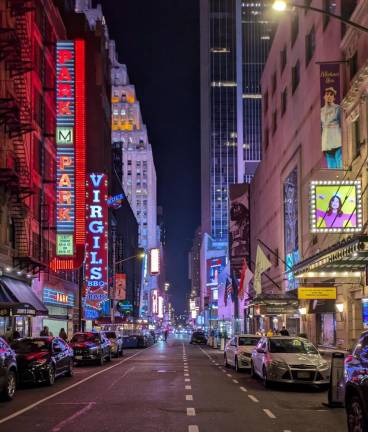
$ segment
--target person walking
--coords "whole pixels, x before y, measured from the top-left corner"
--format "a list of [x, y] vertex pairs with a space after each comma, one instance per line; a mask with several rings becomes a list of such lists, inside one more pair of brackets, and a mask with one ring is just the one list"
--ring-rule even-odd
[[270, 328], [267, 332], [266, 336], [270, 337], [275, 335], [274, 334], [274, 333], [272, 329]]
[[50, 336], [49, 328], [46, 326], [44, 326], [40, 333], [40, 336]]
[[280, 335], [285, 336], [290, 336], [289, 332], [288, 331], [285, 326], [283, 326], [280, 332]]
[[59, 333], [59, 337], [65, 341], [67, 341], [67, 334], [64, 328], [61, 328]]
[[164, 332], [164, 341], [167, 342], [168, 336], [168, 332], [167, 328]]

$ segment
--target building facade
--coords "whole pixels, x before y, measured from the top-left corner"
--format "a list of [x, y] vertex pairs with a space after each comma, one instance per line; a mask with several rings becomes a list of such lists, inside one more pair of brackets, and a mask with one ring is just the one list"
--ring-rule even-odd
[[[305, 333], [315, 344], [349, 349], [363, 328], [363, 316], [366, 282], [364, 269], [366, 264], [365, 249], [366, 193], [366, 174], [363, 168], [366, 162], [367, 104], [363, 78], [367, 60], [366, 35], [359, 32], [321, 14], [295, 10], [280, 22], [262, 77], [263, 114], [263, 128], [262, 159], [251, 184], [251, 257], [255, 262], [257, 246], [261, 246], [273, 265], [262, 279], [262, 293], [258, 293], [247, 307], [247, 322], [251, 331], [287, 326], [292, 334]], [[334, 97], [341, 93], [340, 110], [337, 100], [332, 109], [341, 114], [341, 123], [337, 133], [342, 151], [342, 163], [330, 168], [328, 156], [339, 152], [326, 147], [326, 136], [330, 143], [333, 138], [323, 132], [328, 97]], [[366, 26], [366, 2], [334, 2], [329, 5], [330, 11]], [[354, 201], [344, 188], [355, 191], [357, 202], [352, 205], [351, 214], [345, 225], [337, 226], [334, 221], [329, 221], [333, 211], [330, 207], [333, 200], [341, 202], [339, 217], [344, 217], [344, 203]], [[327, 208], [322, 204], [332, 189], [334, 194]], [[328, 88], [321, 91], [321, 86], [327, 76]], [[314, 1], [311, 6], [323, 7], [322, 2]], [[358, 189], [354, 189], [355, 182], [359, 183]]]

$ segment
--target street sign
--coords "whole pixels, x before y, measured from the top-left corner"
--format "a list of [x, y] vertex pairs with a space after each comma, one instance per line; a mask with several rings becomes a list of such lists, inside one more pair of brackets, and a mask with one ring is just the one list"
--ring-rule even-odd
[[298, 299], [301, 300], [335, 300], [336, 298], [336, 287], [299, 287], [298, 290]]

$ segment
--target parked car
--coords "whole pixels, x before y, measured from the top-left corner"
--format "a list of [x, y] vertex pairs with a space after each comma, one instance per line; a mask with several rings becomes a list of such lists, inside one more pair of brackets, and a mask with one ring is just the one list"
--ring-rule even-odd
[[4, 400], [9, 400], [13, 399], [16, 391], [17, 377], [17, 368], [16, 355], [9, 345], [4, 339], [0, 337], [0, 391], [1, 395]]
[[130, 348], [138, 348], [139, 346], [139, 335], [126, 335], [128, 336], [123, 336], [123, 348], [129, 349]]
[[26, 337], [14, 341], [11, 345], [16, 354], [18, 369], [18, 375], [20, 383], [25, 384], [29, 383], [34, 384], [45, 383], [51, 386], [54, 384], [56, 378], [63, 375], [69, 376], [73, 376], [73, 350], [65, 341], [58, 337]]
[[298, 337], [273, 336], [271, 337], [262, 337], [257, 346], [252, 352], [251, 365], [251, 374], [253, 377], [257, 375], [263, 379], [263, 383], [267, 387], [271, 382], [288, 383], [309, 384], [321, 386], [328, 386], [330, 377], [330, 364], [324, 360], [315, 346], [306, 339]]
[[115, 331], [104, 331], [103, 333], [109, 340], [111, 344], [111, 351], [112, 355], [116, 357], [123, 356], [123, 340], [122, 336]]
[[256, 346], [261, 338], [261, 336], [254, 335], [248, 334], [244, 334], [235, 336], [226, 344], [224, 354], [224, 364], [226, 367], [231, 366], [235, 367], [236, 371], [240, 371], [246, 369], [251, 369], [251, 359], [253, 350]]
[[353, 432], [359, 431], [364, 432], [368, 432], [368, 346], [368, 331], [365, 331], [360, 337], [353, 351], [352, 355], [347, 356], [345, 360], [344, 374], [345, 388], [345, 407], [347, 415], [348, 431]]
[[74, 351], [74, 359], [77, 365], [84, 362], [94, 362], [98, 365], [103, 365], [104, 361], [111, 361], [111, 343], [107, 337], [101, 332], [92, 331], [90, 332], [77, 332], [72, 338], [70, 344]]
[[199, 331], [195, 331], [197, 332], [193, 332], [191, 337], [190, 344], [207, 344], [207, 339], [204, 333]]

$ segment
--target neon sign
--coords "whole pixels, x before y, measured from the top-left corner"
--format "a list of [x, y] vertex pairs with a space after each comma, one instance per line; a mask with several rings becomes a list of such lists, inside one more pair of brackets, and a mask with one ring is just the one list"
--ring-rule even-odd
[[86, 151], [85, 68], [85, 41], [77, 39], [70, 41], [58, 41], [56, 48], [56, 138], [57, 158], [56, 181], [56, 256], [50, 265], [54, 271], [63, 270], [73, 270], [80, 267], [84, 259], [85, 237], [85, 210]]
[[86, 318], [91, 316], [90, 310], [101, 311], [102, 307], [102, 303], [108, 300], [108, 212], [107, 199], [108, 187], [107, 176], [102, 173], [92, 173], [88, 175], [87, 188], [87, 206], [86, 252], [85, 265], [86, 295], [84, 300], [85, 314]]
[[150, 274], [153, 275], [158, 275], [160, 272], [160, 249], [156, 248], [154, 248], [150, 250]]
[[74, 294], [70, 293], [61, 292], [50, 288], [44, 288], [43, 293], [43, 299], [44, 303], [53, 304], [62, 306], [66, 306], [73, 307], [75, 302], [75, 299]]

